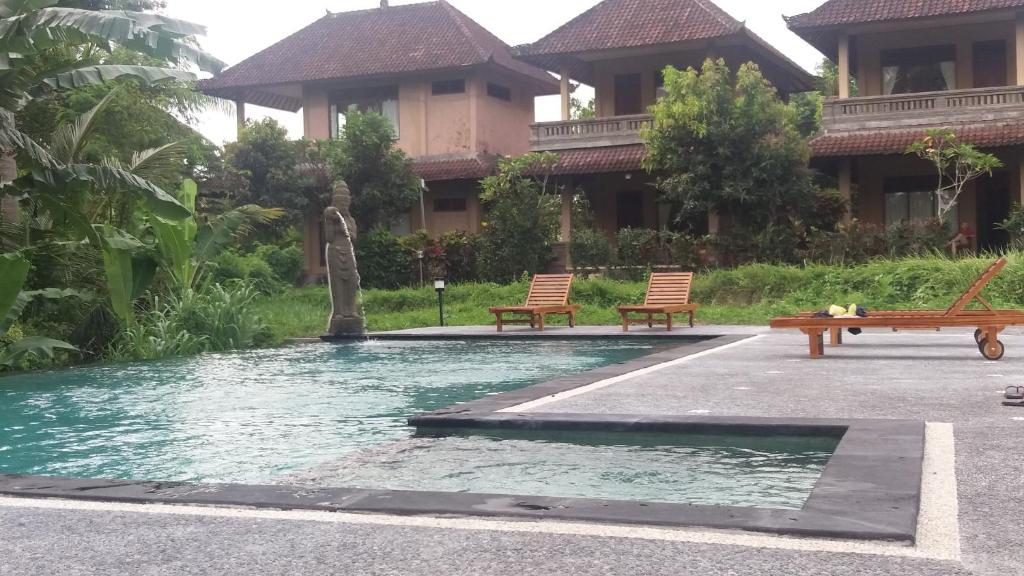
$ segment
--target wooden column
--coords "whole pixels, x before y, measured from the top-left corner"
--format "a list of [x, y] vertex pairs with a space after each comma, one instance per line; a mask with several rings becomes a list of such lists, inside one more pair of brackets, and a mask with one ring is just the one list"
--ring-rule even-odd
[[843, 219], [844, 223], [849, 224], [852, 219], [852, 213], [853, 209], [852, 200], [852, 159], [847, 157], [840, 160], [838, 180], [839, 191], [841, 195], [847, 202], [848, 209]]
[[1016, 202], [1023, 206], [1024, 206], [1024, 157], [1021, 157], [1018, 161], [1018, 185]]
[[708, 212], [708, 231], [709, 235], [715, 235], [719, 234], [720, 230], [720, 215], [716, 211], [712, 210]]
[[236, 101], [235, 100], [237, 128], [237, 137], [240, 138], [241, 134], [245, 127], [246, 123], [246, 102], [240, 100]]
[[837, 70], [838, 98], [850, 98], [850, 93], [849, 89], [850, 83], [850, 38], [848, 34], [842, 34], [839, 39]]
[[560, 229], [560, 241], [567, 243], [571, 241], [572, 227], [572, 215], [573, 193], [570, 189], [564, 189], [561, 194], [561, 206]]
[[1020, 86], [1024, 86], [1024, 13], [1018, 13], [1016, 20], [1015, 48], [1016, 72], [1016, 85]]
[[561, 111], [562, 121], [567, 121], [571, 119], [571, 88], [569, 71], [567, 67], [561, 70]]

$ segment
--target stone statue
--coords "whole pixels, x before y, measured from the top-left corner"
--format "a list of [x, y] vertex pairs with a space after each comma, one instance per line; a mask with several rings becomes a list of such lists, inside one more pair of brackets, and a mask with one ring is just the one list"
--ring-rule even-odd
[[326, 244], [326, 258], [329, 284], [332, 301], [332, 311], [328, 331], [329, 337], [360, 336], [365, 332], [364, 323], [359, 304], [360, 279], [355, 256], [354, 245], [357, 235], [356, 224], [350, 213], [351, 193], [346, 183], [341, 182], [336, 186], [331, 208], [327, 208], [324, 213], [324, 228]]

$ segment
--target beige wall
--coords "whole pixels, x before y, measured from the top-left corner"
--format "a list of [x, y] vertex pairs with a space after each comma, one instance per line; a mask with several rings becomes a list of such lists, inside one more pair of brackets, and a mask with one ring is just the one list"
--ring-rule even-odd
[[[433, 182], [429, 184], [429, 190], [424, 193], [424, 204], [426, 216], [426, 226], [422, 221], [419, 206], [412, 211], [412, 226], [414, 230], [426, 229], [431, 236], [437, 237], [446, 232], [453, 231], [460, 231], [472, 233], [480, 233], [483, 211], [479, 196], [480, 191], [478, 182], [473, 181], [450, 181], [446, 182]], [[467, 208], [465, 212], [434, 212], [434, 200], [439, 198], [466, 198]]]
[[976, 24], [930, 29], [918, 29], [873, 33], [856, 36], [853, 50], [856, 55], [856, 77], [860, 96], [882, 96], [882, 77], [881, 54], [884, 50], [955, 44], [957, 56], [957, 89], [973, 88], [973, 43], [1001, 39], [1007, 41], [1007, 83], [1013, 85], [1016, 79], [1015, 38], [1015, 22]]
[[610, 117], [615, 115], [615, 75], [641, 73], [642, 103], [645, 108], [656, 103], [656, 73], [670, 64], [682, 69], [701, 66], [708, 54], [706, 50], [689, 51], [616, 59], [603, 60], [594, 63], [594, 80], [596, 113], [598, 117]]
[[[424, 79], [401, 81], [399, 85], [399, 147], [412, 157], [448, 155], [466, 156], [481, 153], [503, 154], [508, 155], [529, 152], [530, 125], [534, 118], [534, 98], [521, 79], [506, 75], [496, 70], [478, 70], [462, 75], [447, 75]], [[306, 87], [303, 92], [305, 136], [309, 139], [324, 139], [330, 136], [329, 99], [330, 87]], [[466, 79], [466, 93], [433, 96], [431, 82], [458, 78]], [[487, 81], [498, 83], [511, 89], [513, 98], [511, 103], [487, 96]]]

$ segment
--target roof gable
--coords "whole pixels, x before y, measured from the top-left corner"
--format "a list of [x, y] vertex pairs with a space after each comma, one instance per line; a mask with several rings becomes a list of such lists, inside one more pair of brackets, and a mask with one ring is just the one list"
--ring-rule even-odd
[[805, 29], [886, 21], [945, 16], [1020, 7], [1024, 7], [1024, 0], [829, 0], [812, 12], [788, 18], [789, 27], [795, 31]]
[[665, 44], [726, 36], [737, 32], [744, 26], [709, 0], [605, 0], [531, 45], [521, 48], [524, 55], [570, 54], [591, 51]]
[[463, 68], [492, 63], [529, 78], [543, 85], [556, 87], [557, 83], [549, 74], [529, 64], [513, 58], [508, 45], [443, 0], [440, 1], [330, 14], [225, 71], [221, 75], [200, 84], [202, 90], [213, 93], [242, 88], [355, 78], [364, 78]]

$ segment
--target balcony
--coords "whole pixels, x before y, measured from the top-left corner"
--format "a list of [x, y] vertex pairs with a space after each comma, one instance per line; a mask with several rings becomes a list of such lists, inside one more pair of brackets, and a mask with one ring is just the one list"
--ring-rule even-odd
[[553, 151], [584, 148], [592, 148], [638, 144], [642, 142], [640, 130], [653, 124], [653, 117], [649, 115], [632, 115], [590, 119], [540, 123], [532, 125], [531, 147], [533, 151]]
[[1013, 86], [885, 96], [860, 97], [828, 100], [824, 103], [822, 120], [825, 133], [830, 133], [891, 128], [907, 128], [1024, 119], [1024, 86]]

